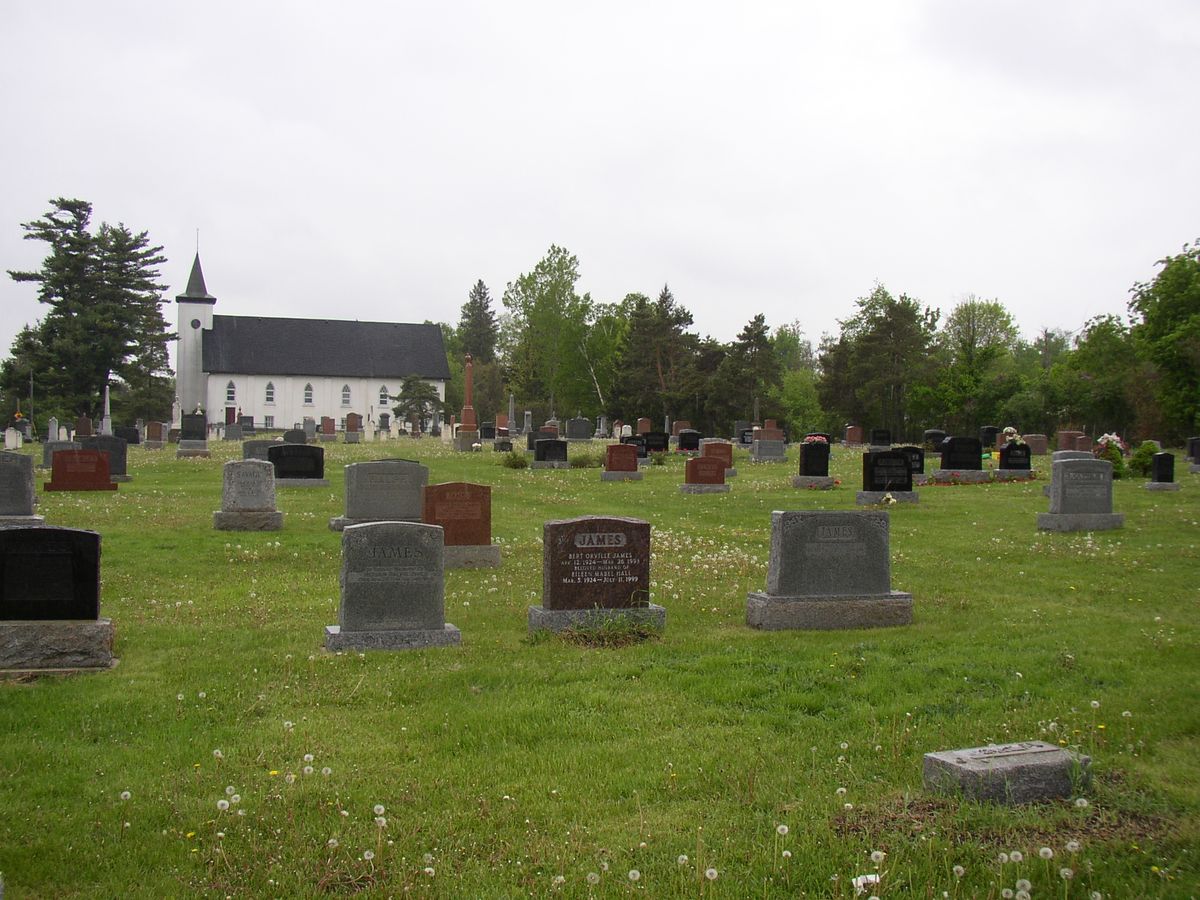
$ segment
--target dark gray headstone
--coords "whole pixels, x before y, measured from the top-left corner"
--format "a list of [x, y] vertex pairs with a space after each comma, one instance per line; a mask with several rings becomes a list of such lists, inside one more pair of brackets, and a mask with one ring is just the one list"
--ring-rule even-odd
[[119, 426], [114, 429], [114, 436], [125, 440], [127, 444], [134, 445], [140, 445], [141, 441], [141, 431], [135, 426]]
[[828, 477], [829, 472], [830, 444], [815, 441], [808, 443], [802, 443], [800, 447], [800, 463], [799, 474], [803, 476]]
[[584, 440], [591, 439], [593, 432], [593, 427], [589, 419], [578, 417], [567, 420], [565, 427], [565, 435], [568, 440]]
[[231, 441], [239, 441], [243, 440], [243, 426], [237, 423], [224, 425], [224, 439]]
[[6, 517], [33, 517], [36, 503], [36, 483], [32, 457], [22, 453], [0, 452], [0, 523]]
[[702, 435], [700, 431], [693, 429], [682, 429], [678, 436], [678, 450], [686, 452], [691, 452], [698, 451], [700, 446], [700, 442]]
[[120, 480], [127, 477], [127, 442], [119, 437], [107, 435], [97, 435], [81, 439], [82, 449], [93, 449], [108, 453], [109, 469], [109, 476], [115, 480]]
[[1152, 461], [1152, 468], [1151, 481], [1158, 483], [1169, 483], [1174, 482], [1175, 478], [1174, 473], [1174, 462], [1175, 458], [1173, 454], [1166, 452], [1162, 452], [1154, 455]]
[[242, 442], [242, 456], [243, 460], [247, 460], [251, 459], [265, 461], [269, 461], [269, 450], [272, 446], [276, 446], [278, 442], [261, 439], [251, 440]]
[[665, 432], [655, 432], [651, 431], [642, 435], [645, 441], [646, 449], [648, 453], [659, 452], [667, 452], [670, 447], [670, 435]]
[[324, 449], [319, 446], [290, 444], [276, 444], [268, 449], [268, 459], [275, 468], [276, 479], [324, 479]]
[[990, 449], [994, 448], [997, 442], [997, 438], [1002, 429], [996, 426], [987, 425], [980, 428], [980, 441], [983, 448]]
[[899, 451], [866, 452], [863, 456], [863, 492], [871, 492], [912, 491], [912, 474], [908, 455]]
[[942, 470], [982, 470], [982, 445], [978, 438], [955, 436], [947, 439], [942, 445], [941, 466]]
[[870, 438], [869, 443], [873, 446], [890, 446], [892, 443], [892, 435], [889, 429], [872, 429], [870, 433]]
[[999, 449], [999, 468], [1006, 470], [1020, 470], [1027, 471], [1031, 469], [1031, 448], [1026, 444], [1019, 444], [1011, 442]]
[[535, 462], [567, 462], [567, 441], [555, 438], [548, 438], [535, 441]]
[[302, 429], [290, 429], [284, 432], [283, 437], [284, 443], [295, 444], [304, 444], [308, 442], [308, 436], [306, 430]]
[[207, 440], [207, 422], [205, 414], [186, 414], [181, 417], [181, 425], [180, 440], [190, 440], [202, 441]]
[[925, 468], [925, 452], [923, 447], [909, 445], [896, 448], [897, 451], [905, 454], [908, 458], [911, 471], [915, 475], [923, 475]]
[[65, 528], [44, 526], [32, 528], [0, 528], [0, 620], [95, 620], [99, 617], [100, 583], [100, 535], [96, 532]]
[[936, 429], [929, 429], [924, 432], [924, 442], [931, 447], [934, 452], [940, 453], [943, 441], [949, 436], [944, 430]]
[[494, 422], [483, 422], [480, 427], [480, 440], [494, 440], [496, 437], [496, 427]]
[[45, 442], [42, 446], [43, 452], [42, 468], [51, 468], [52, 464], [53, 454], [58, 451], [73, 450], [78, 450], [82, 449], [82, 444], [75, 441], [60, 441], [53, 440]]

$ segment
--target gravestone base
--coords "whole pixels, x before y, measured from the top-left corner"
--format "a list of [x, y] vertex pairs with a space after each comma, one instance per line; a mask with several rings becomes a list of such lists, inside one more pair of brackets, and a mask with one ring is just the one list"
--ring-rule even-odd
[[1153, 491], [1176, 491], [1180, 490], [1180, 486], [1179, 482], [1146, 482], [1144, 485], [1145, 489]]
[[940, 484], [974, 484], [985, 483], [991, 480], [991, 473], [987, 470], [938, 469], [933, 471], [931, 477], [934, 482]]
[[316, 436], [320, 442], [335, 442], [337, 438], [337, 434], [329, 434], [321, 433]]
[[162, 450], [167, 442], [161, 441], [144, 441], [140, 444], [144, 449], [151, 450]]
[[730, 492], [730, 486], [726, 484], [689, 484], [685, 483], [679, 485], [679, 491], [683, 494], [712, 494]]
[[443, 569], [468, 569], [498, 567], [501, 565], [501, 549], [499, 545], [446, 545], [443, 549]]
[[212, 458], [206, 440], [181, 440], [178, 443], [176, 454], [176, 459], [191, 458]]
[[570, 469], [570, 461], [548, 460], [543, 460], [539, 461], [535, 460], [529, 464], [532, 469]]
[[1123, 527], [1125, 514], [1107, 513], [1037, 513], [1037, 526], [1039, 530], [1061, 532], [1087, 532], [1111, 530]]
[[325, 478], [276, 478], [274, 483], [277, 488], [285, 487], [298, 488], [316, 488], [329, 486], [329, 480]]
[[528, 620], [528, 629], [531, 634], [540, 630], [546, 630], [557, 633], [571, 627], [598, 627], [610, 621], [625, 619], [641, 624], [648, 624], [657, 629], [665, 629], [666, 611], [664, 607], [652, 603], [645, 607], [550, 610], [540, 607], [529, 607]]
[[365, 524], [384, 521], [395, 522], [421, 523], [421, 516], [409, 517], [402, 517], [396, 516], [385, 519], [377, 519], [355, 518], [343, 516], [338, 516], [330, 519], [329, 524], [330, 530], [339, 532], [352, 525]]
[[461, 631], [455, 626], [447, 622], [442, 629], [416, 630], [344, 631], [337, 625], [326, 626], [325, 648], [330, 651], [357, 650], [409, 650], [461, 644]]
[[1036, 478], [1036, 473], [1032, 470], [1004, 469], [995, 469], [993, 474], [996, 481], [1010, 481], [1033, 480]]
[[362, 432], [345, 432], [345, 444], [356, 444], [361, 443], [362, 437]]
[[607, 482], [639, 481], [643, 480], [644, 473], [640, 472], [620, 471], [602, 471], [600, 474], [600, 481]]
[[836, 480], [831, 476], [811, 476], [801, 475], [792, 477], [792, 487], [800, 489], [827, 490], [833, 489]]
[[51, 492], [58, 491], [82, 492], [89, 491], [118, 491], [118, 485], [111, 480], [106, 485], [91, 485], [84, 487], [73, 486], [69, 487], [64, 487], [61, 483], [56, 485], [51, 479], [43, 484], [43, 490]]
[[917, 491], [857, 491], [856, 496], [856, 505], [862, 506], [869, 505], [877, 505], [885, 502], [884, 498], [890, 494], [895, 503], [908, 503], [915, 504], [919, 503], [919, 497]]
[[984, 747], [924, 754], [923, 777], [926, 789], [933, 793], [962, 797], [975, 801], [987, 801], [1013, 805], [1073, 797], [1090, 778], [1090, 757], [1076, 754], [1055, 745], [1039, 740], [1008, 745], [989, 745]]
[[892, 445], [868, 445], [868, 452], [874, 453], [887, 452], [892, 449]]
[[21, 620], [0, 622], [0, 670], [55, 670], [104, 669], [115, 665], [112, 653], [114, 629], [111, 619], [102, 618], [95, 620]]
[[28, 516], [0, 516], [0, 528], [7, 527], [37, 527], [42, 526], [46, 523], [44, 517], [39, 515], [30, 515]]
[[215, 511], [213, 515], [213, 528], [217, 530], [230, 531], [276, 531], [281, 530], [283, 521], [283, 512], [273, 510], [255, 510], [253, 511]]
[[837, 595], [816, 597], [771, 595], [764, 592], [752, 592], [747, 595], [747, 626], [763, 630], [837, 630], [902, 626], [912, 623], [912, 594], [892, 590], [889, 594], [859, 596]]
[[456, 450], [460, 452], [472, 452], [474, 448], [473, 445], [480, 442], [479, 431], [461, 431], [454, 437], [454, 445]]
[[122, 475], [110, 475], [110, 481], [114, 483], [127, 483], [133, 481], [133, 476], [128, 474]]

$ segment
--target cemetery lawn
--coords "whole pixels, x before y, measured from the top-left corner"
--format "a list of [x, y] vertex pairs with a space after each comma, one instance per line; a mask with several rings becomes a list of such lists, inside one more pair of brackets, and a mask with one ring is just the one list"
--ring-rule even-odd
[[[1179, 471], [1180, 493], [1147, 492], [1139, 479], [1116, 482], [1114, 510], [1127, 514], [1124, 529], [1091, 535], [1038, 533], [1045, 482], [919, 488], [920, 504], [891, 508], [892, 587], [914, 595], [914, 624], [904, 628], [841, 632], [755, 632], [744, 625], [746, 593], [765, 588], [772, 509], [853, 509], [861, 456], [835, 447], [830, 471], [844, 482], [832, 492], [792, 490], [798, 450], [784, 463], [753, 466], [739, 449], [729, 494], [682, 496], [683, 460], [647, 468], [643, 483], [600, 483], [598, 468], [540, 471], [502, 468], [499, 453], [457, 454], [429, 441], [326, 447], [327, 489], [280, 489], [280, 533], [214, 532], [223, 462], [241, 455], [239, 444], [214, 442], [211, 461], [130, 447], [131, 481], [112, 494], [38, 493], [46, 521], [102, 533], [102, 614], [116, 622], [118, 667], [103, 673], [0, 682], [0, 868], [9, 897], [543, 897], [855, 897], [854, 878], [878, 875], [862, 896], [999, 897], [1026, 878], [1035, 897], [1184, 897], [1200, 892], [1200, 477]], [[462, 630], [462, 646], [411, 652], [329, 655], [322, 648], [325, 625], [337, 623], [340, 538], [326, 523], [343, 512], [343, 464], [387, 455], [420, 459], [434, 482], [466, 480], [493, 485], [493, 533], [504, 554], [501, 569], [447, 572], [446, 619]], [[584, 514], [634, 515], [653, 524], [652, 600], [668, 609], [662, 638], [607, 648], [527, 638], [526, 608], [541, 601], [542, 522]], [[1069, 800], [1013, 809], [930, 796], [921, 787], [923, 753], [1034, 738], [1060, 743], [1092, 756], [1094, 780]]]

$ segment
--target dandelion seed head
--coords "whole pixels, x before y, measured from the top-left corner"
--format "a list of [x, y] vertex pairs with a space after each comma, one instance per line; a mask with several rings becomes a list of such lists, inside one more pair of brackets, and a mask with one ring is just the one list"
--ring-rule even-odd
[[131, 797], [131, 791], [125, 790], [120, 793], [120, 799], [124, 801], [128, 801]]
[[218, 760], [223, 759], [223, 752], [220, 748], [212, 750], [213, 757]]
[[705, 870], [705, 876], [707, 880], [711, 881], [715, 881], [718, 877], [718, 872], [716, 868], [711, 867]]
[[304, 775], [308, 776], [313, 774], [314, 768], [310, 765], [305, 765], [302, 770]]
[[1082, 809], [1086, 808], [1090, 805], [1088, 800], [1084, 797], [1080, 797], [1075, 800], [1075, 807]]
[[1010, 857], [1011, 861], [1015, 863], [1019, 863], [1023, 861], [1023, 854], [1020, 850], [1015, 850], [1010, 853]]
[[217, 800], [217, 809], [223, 811], [228, 810], [230, 804], [228, 800], [224, 799]]
[[636, 882], [640, 880], [641, 874], [639, 870], [635, 869], [631, 869], [628, 873], [628, 879], [632, 882]]
[[792, 856], [792, 852], [786, 849], [782, 851], [781, 856], [785, 859], [790, 859]]
[[1030, 891], [1032, 886], [1028, 879], [1023, 878], [1017, 880], [1016, 885], [1015, 885], [1018, 891]]
[[1080, 841], [1072, 840], [1066, 843], [1065, 848], [1068, 852], [1073, 854], [1079, 852], [1081, 848]]
[[1049, 847], [1043, 847], [1039, 849], [1038, 854], [1042, 859], [1047, 860], [1052, 859], [1054, 855], [1053, 850]]
[[965, 868], [960, 865], [955, 865], [952, 870], [956, 878], [962, 878], [965, 873]]
[[598, 884], [600, 880], [599, 874], [595, 872], [589, 872], [586, 877], [587, 882], [592, 885]]
[[886, 856], [885, 852], [878, 850], [873, 850], [870, 855], [870, 858], [873, 863], [877, 865], [881, 864], [884, 860]]
[[374, 814], [377, 816], [382, 816], [385, 811], [384, 805], [380, 804], [376, 804], [373, 809]]
[[363, 856], [363, 860], [369, 861], [373, 860], [374, 856], [374, 851], [368, 849], [364, 851]]
[[784, 836], [788, 834], [789, 830], [788, 826], [785, 824], [779, 824], [776, 828], [777, 833], [781, 836]]
[[228, 785], [225, 789], [225, 794], [228, 796], [232, 796], [236, 792], [236, 788], [232, 785]]
[[1073, 870], [1068, 867], [1062, 867], [1059, 871], [1059, 877], [1065, 881], [1068, 881], [1072, 879], [1074, 874]]
[[677, 864], [681, 866], [687, 865], [689, 859], [686, 854], [682, 854], [677, 857]]
[[323, 776], [327, 777], [332, 774], [332, 769], [327, 766], [322, 768], [321, 772]]
[[303, 757], [303, 761], [307, 763], [313, 762], [314, 758], [313, 753], [306, 753]]

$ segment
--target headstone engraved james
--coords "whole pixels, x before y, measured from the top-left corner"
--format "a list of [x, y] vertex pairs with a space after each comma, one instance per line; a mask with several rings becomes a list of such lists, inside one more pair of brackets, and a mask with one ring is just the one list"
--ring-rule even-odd
[[933, 793], [962, 797], [971, 801], [1019, 804], [1067, 798], [1077, 795], [1090, 779], [1090, 758], [1043, 741], [1027, 741], [1015, 743], [930, 753], [924, 756], [923, 776], [926, 789]]
[[725, 466], [725, 479], [738, 476], [737, 470], [733, 465], [733, 442], [712, 438], [702, 438], [699, 443], [700, 455], [704, 457], [711, 457], [721, 459]]
[[348, 525], [342, 532], [341, 596], [338, 625], [326, 627], [326, 648], [333, 651], [378, 649], [399, 650], [459, 644], [462, 636], [457, 628], [444, 620], [443, 532], [440, 527], [416, 523], [390, 521]]
[[680, 492], [686, 494], [724, 493], [730, 491], [730, 486], [725, 483], [725, 461], [716, 458], [700, 456], [687, 459], [685, 470], [685, 482], [679, 486]]
[[43, 485], [44, 491], [117, 491], [117, 484], [112, 481], [109, 474], [107, 454], [101, 451], [80, 449], [56, 452], [53, 456], [51, 478]]
[[80, 441], [83, 449], [97, 450], [108, 454], [108, 459], [110, 478], [113, 482], [123, 483], [133, 481], [127, 470], [128, 444], [124, 439], [110, 435], [98, 435], [85, 438]]
[[580, 625], [591, 627], [621, 616], [661, 628], [665, 625], [665, 608], [649, 602], [650, 526], [646, 521], [623, 517], [585, 516], [579, 518], [545, 522], [543, 537], [543, 605], [529, 609], [529, 629], [557, 631]]
[[978, 438], [958, 436], [946, 438], [942, 445], [940, 468], [932, 472], [932, 480], [941, 484], [966, 483], [971, 484], [991, 481], [991, 472], [982, 467], [982, 445]]
[[112, 665], [113, 626], [111, 620], [100, 618], [100, 535], [96, 532], [48, 526], [0, 528], [0, 670], [86, 669], [106, 668]]
[[567, 453], [568, 441], [555, 438], [545, 438], [535, 441], [535, 458], [531, 465], [533, 469], [570, 468]]
[[210, 458], [210, 453], [207, 442], [207, 420], [204, 414], [185, 414], [181, 418], [181, 427], [176, 458]]
[[422, 493], [429, 480], [429, 469], [420, 463], [404, 459], [386, 459], [345, 465], [345, 514], [329, 519], [330, 530], [339, 531], [350, 525], [384, 521], [420, 523], [422, 519]]
[[223, 467], [222, 509], [213, 513], [213, 529], [229, 531], [276, 531], [281, 529], [284, 515], [275, 509], [275, 467], [268, 461], [253, 459], [226, 462]]
[[600, 474], [601, 481], [615, 482], [620, 481], [641, 481], [643, 476], [638, 467], [638, 456], [637, 447], [631, 444], [621, 443], [606, 446], [605, 467]]
[[792, 479], [793, 487], [798, 488], [828, 490], [834, 487], [835, 479], [829, 475], [830, 446], [827, 441], [806, 439], [800, 446], [800, 459], [799, 474]]
[[1145, 487], [1150, 490], [1161, 491], [1176, 491], [1180, 489], [1179, 483], [1175, 481], [1174, 468], [1174, 455], [1167, 452], [1155, 453], [1152, 459], [1151, 480], [1145, 483]]
[[291, 444], [275, 444], [268, 448], [268, 459], [275, 468], [275, 488], [288, 487], [326, 487], [329, 483], [324, 474], [324, 449], [318, 446]]
[[9, 526], [33, 527], [44, 524], [44, 517], [34, 514], [37, 502], [36, 484], [32, 457], [22, 453], [0, 452], [0, 527]]
[[426, 524], [441, 526], [444, 533], [444, 565], [446, 569], [496, 567], [501, 564], [500, 546], [491, 543], [491, 490], [490, 486], [461, 482], [428, 485], [423, 490], [422, 521]]
[[823, 630], [898, 626], [912, 622], [912, 595], [890, 589], [889, 513], [878, 511], [776, 511], [771, 514], [771, 543], [766, 591], [747, 595], [747, 623], [752, 627], [768, 630], [797, 629]]
[[909, 455], [899, 450], [869, 451], [863, 455], [863, 490], [856, 493], [856, 505], [873, 505], [886, 502], [888, 497], [898, 503], [917, 503], [920, 497], [913, 489], [913, 481]]
[[52, 441], [45, 442], [42, 446], [43, 451], [42, 462], [40, 468], [46, 469], [51, 468], [54, 453], [65, 450], [78, 450], [83, 449], [79, 442], [67, 441]]
[[1037, 527], [1041, 530], [1069, 532], [1110, 530], [1123, 527], [1124, 514], [1113, 513], [1112, 464], [1106, 460], [1094, 459], [1070, 459], [1053, 462], [1050, 499], [1050, 512], [1037, 515]]

